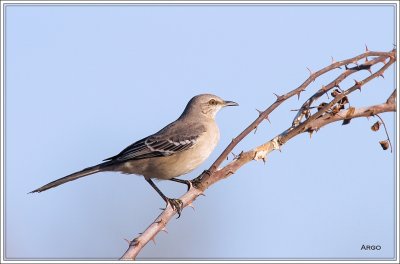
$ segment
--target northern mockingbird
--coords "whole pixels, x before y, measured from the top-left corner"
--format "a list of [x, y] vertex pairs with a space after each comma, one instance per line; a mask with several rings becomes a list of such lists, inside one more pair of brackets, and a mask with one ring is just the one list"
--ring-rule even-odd
[[151, 186], [155, 189], [168, 205], [169, 203], [180, 215], [181, 207], [181, 201], [177, 199], [172, 199], [165, 196], [157, 187], [151, 179], [154, 178], [173, 181], [187, 184], [190, 189], [190, 182], [174, 178], [188, 173], [196, 168], [207, 159], [216, 146], [219, 140], [219, 130], [215, 120], [215, 116], [220, 109], [226, 106], [237, 106], [238, 104], [232, 101], [224, 101], [220, 97], [210, 94], [202, 94], [194, 97], [190, 100], [179, 118], [159, 131], [134, 143], [122, 150], [119, 154], [104, 160], [104, 162], [71, 174], [51, 182], [31, 192], [41, 192], [73, 180], [99, 172], [108, 171], [115, 171], [130, 174], [142, 175]]

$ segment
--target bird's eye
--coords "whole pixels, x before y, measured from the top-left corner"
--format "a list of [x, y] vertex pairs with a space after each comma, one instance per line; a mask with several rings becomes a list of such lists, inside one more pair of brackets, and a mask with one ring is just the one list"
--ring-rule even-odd
[[210, 105], [217, 105], [218, 103], [215, 99], [211, 99], [209, 102]]

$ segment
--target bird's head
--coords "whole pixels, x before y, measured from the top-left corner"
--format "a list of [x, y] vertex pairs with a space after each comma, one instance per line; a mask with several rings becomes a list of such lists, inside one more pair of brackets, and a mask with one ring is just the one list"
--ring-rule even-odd
[[205, 116], [209, 118], [215, 118], [218, 111], [224, 107], [229, 106], [238, 106], [238, 103], [231, 101], [226, 101], [215, 95], [209, 94], [199, 94], [201, 95], [194, 96], [188, 103], [186, 107], [182, 116], [189, 113], [198, 114]]

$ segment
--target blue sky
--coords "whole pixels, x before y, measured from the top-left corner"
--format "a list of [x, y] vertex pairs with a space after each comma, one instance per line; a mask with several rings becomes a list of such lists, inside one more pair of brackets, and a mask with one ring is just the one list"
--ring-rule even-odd
[[[223, 109], [216, 118], [221, 131], [221, 140], [215, 151], [203, 165], [183, 178], [190, 180], [209, 167], [229, 142], [257, 117], [257, 109], [264, 109], [276, 100], [273, 93], [283, 94], [297, 87], [308, 77], [307, 67], [316, 70], [329, 65], [332, 55], [337, 61], [363, 53], [366, 44], [373, 51], [390, 51], [395, 43], [395, 9], [392, 5], [70, 5], [5, 5], [5, 211], [5, 257], [12, 259], [117, 259], [128, 248], [124, 238], [131, 239], [144, 230], [159, 213], [164, 203], [142, 177], [112, 173], [99, 173], [39, 194], [27, 195], [29, 191], [70, 173], [98, 163], [137, 140], [157, 131], [178, 117], [191, 97], [201, 93], [211, 93], [239, 103], [239, 107]], [[254, 161], [241, 168], [235, 175], [214, 185], [194, 202], [195, 210], [185, 208], [180, 219], [170, 221], [167, 233], [158, 234], [155, 244], [150, 242], [139, 255], [139, 259], [239, 259], [303, 258], [388, 259], [394, 257], [394, 229], [395, 153], [381, 150], [378, 141], [385, 139], [384, 131], [372, 132], [370, 128], [377, 118], [351, 120], [351, 125], [332, 124], [323, 128], [310, 139], [306, 133], [288, 142], [280, 152], [272, 152], [265, 164]], [[264, 123], [237, 146], [235, 153], [253, 148], [276, 136], [290, 125], [295, 113], [289, 110], [298, 108], [307, 97], [339, 74], [339, 69], [325, 78], [317, 79], [302, 96], [300, 102], [294, 97], [270, 115], [272, 124]], [[361, 94], [356, 93], [349, 98], [352, 106], [359, 107], [384, 102], [395, 87], [394, 67], [390, 67], [385, 76], [366, 85]], [[172, 182], [157, 182], [158, 186], [170, 197], [179, 197], [187, 187]], [[382, 114], [395, 147], [395, 113]], [[380, 251], [361, 251], [362, 244], [382, 246]], [[344, 82], [342, 88], [368, 75], [361, 73]]]

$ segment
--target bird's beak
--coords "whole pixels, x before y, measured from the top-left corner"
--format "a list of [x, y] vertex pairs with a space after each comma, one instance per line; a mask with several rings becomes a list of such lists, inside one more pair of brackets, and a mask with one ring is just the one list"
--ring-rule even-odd
[[238, 106], [239, 104], [235, 102], [231, 101], [224, 101], [224, 106]]

